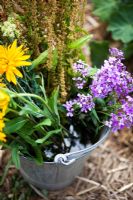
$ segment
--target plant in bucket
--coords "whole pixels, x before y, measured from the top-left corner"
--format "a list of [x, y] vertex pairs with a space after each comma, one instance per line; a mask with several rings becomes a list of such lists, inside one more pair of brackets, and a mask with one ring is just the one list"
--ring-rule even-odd
[[69, 72], [68, 84], [69, 83], [68, 93], [65, 100], [61, 98], [61, 88], [60, 84], [52, 91], [48, 91], [49, 80], [47, 78], [47, 70], [45, 75], [33, 67], [40, 57], [33, 61], [29, 61], [30, 56], [26, 54], [27, 49], [23, 49], [23, 45], [17, 47], [17, 41], [15, 40], [10, 46], [0, 45], [0, 74], [1, 78], [0, 87], [0, 142], [3, 148], [11, 150], [11, 156], [12, 160], [27, 181], [39, 188], [45, 188], [51, 190], [60, 189], [70, 184], [83, 168], [84, 162], [92, 150], [101, 144], [109, 134], [110, 130], [115, 131], [127, 127], [133, 126], [133, 100], [132, 96], [133, 88], [133, 79], [130, 73], [126, 71], [126, 67], [123, 63], [124, 56], [122, 51], [115, 48], [110, 49], [110, 55], [107, 61], [106, 59], [100, 69], [91, 67], [83, 61], [80, 60], [73, 64]]

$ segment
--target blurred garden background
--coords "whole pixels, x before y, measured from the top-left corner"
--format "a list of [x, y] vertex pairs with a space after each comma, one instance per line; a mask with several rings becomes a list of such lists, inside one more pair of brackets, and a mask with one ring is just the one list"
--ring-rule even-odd
[[[66, 34], [69, 35], [69, 41], [71, 41], [75, 38], [81, 37], [84, 33], [91, 35], [91, 40], [86, 44], [82, 46], [82, 52], [76, 49], [70, 51], [76, 61], [78, 54], [82, 58], [86, 60], [89, 65], [100, 68], [104, 61], [108, 56], [109, 52], [108, 51], [109, 47], [116, 47], [123, 50], [126, 58], [124, 62], [130, 72], [133, 73], [133, 1], [129, 0], [88, 0], [87, 2], [83, 0], [73, 0], [74, 11], [71, 13], [69, 8], [70, 0], [62, 1], [62, 7], [58, 7], [58, 18], [60, 22], [62, 20], [60, 9], [63, 9], [65, 14], [63, 17], [71, 18], [71, 30], [66, 28], [62, 22], [62, 29], [57, 31], [56, 35], [54, 34], [51, 26], [56, 8], [56, 0], [47, 1], [39, 0], [0, 0], [0, 44], [12, 42], [15, 37], [19, 42], [23, 42], [27, 48], [29, 48], [32, 58], [39, 56], [47, 46], [45, 42], [52, 47], [55, 40], [58, 44], [58, 48], [61, 57], [64, 48], [67, 48], [65, 43], [63, 43]], [[33, 186], [28, 184], [22, 177], [18, 170], [10, 162], [10, 153], [1, 149], [0, 154], [0, 200], [84, 200], [133, 200], [133, 129], [126, 129], [110, 134], [109, 138], [105, 141], [103, 145], [94, 151], [86, 162], [84, 169], [81, 175], [77, 177], [73, 184], [67, 188], [61, 191], [50, 192], [45, 190], [41, 191]], [[57, 63], [57, 56], [56, 51], [52, 54], [52, 49], [49, 49], [49, 55], [45, 64], [49, 67], [52, 61], [55, 66]], [[73, 34], [68, 34], [73, 31], [74, 23], [79, 20], [79, 15], [83, 19], [81, 24], [83, 28], [82, 30], [78, 30]], [[60, 64], [64, 63], [67, 64], [73, 62], [70, 54], [66, 50], [64, 54], [64, 61], [60, 60]], [[61, 70], [61, 81], [63, 86], [63, 73]], [[65, 98], [65, 92], [62, 87], [62, 97]], [[43, 63], [40, 64], [43, 68]], [[59, 33], [59, 39], [57, 37]]]

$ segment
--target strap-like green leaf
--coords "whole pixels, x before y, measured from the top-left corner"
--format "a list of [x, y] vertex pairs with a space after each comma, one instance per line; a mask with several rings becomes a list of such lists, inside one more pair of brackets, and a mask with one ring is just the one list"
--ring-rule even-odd
[[21, 115], [25, 115], [29, 114], [34, 116], [38, 118], [43, 117], [43, 113], [41, 109], [37, 106], [31, 102], [28, 102], [28, 105], [27, 103], [19, 113]]
[[31, 70], [35, 68], [39, 65], [44, 63], [46, 61], [48, 54], [48, 50], [47, 50], [43, 52], [38, 56], [39, 57], [35, 59], [32, 63]]
[[51, 96], [48, 102], [48, 104], [50, 107], [53, 113], [54, 113], [59, 117], [58, 109], [57, 105], [58, 101], [59, 89], [58, 87], [57, 89], [56, 89], [53, 91]]
[[76, 49], [82, 47], [86, 42], [87, 44], [88, 40], [89, 42], [92, 37], [92, 35], [87, 35], [85, 36], [80, 38], [73, 42], [69, 44], [68, 43], [68, 48], [72, 49]]
[[95, 126], [99, 126], [98, 125], [100, 121], [99, 118], [95, 109], [94, 108], [91, 112], [91, 118]]
[[6, 122], [6, 127], [5, 125], [4, 131], [6, 134], [10, 134], [18, 131], [28, 122], [28, 119], [22, 117], [18, 117], [16, 118]]
[[46, 139], [47, 140], [54, 135], [60, 133], [61, 131], [61, 129], [56, 129], [58, 130], [55, 130], [47, 132], [46, 136], [40, 139], [36, 140], [36, 143], [41, 143], [39, 144], [45, 143]]
[[19, 150], [19, 146], [16, 144], [15, 143], [12, 147], [11, 156], [12, 156], [12, 160], [18, 170], [20, 167], [20, 163]]
[[37, 128], [41, 126], [51, 126], [51, 122], [52, 123], [50, 119], [46, 119], [44, 120], [35, 126], [34, 128]]

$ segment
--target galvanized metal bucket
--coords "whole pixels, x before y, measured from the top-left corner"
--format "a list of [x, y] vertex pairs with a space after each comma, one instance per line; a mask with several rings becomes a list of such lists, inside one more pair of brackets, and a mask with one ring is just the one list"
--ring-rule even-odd
[[71, 184], [75, 178], [77, 176], [80, 174], [83, 168], [85, 160], [87, 159], [90, 153], [104, 141], [109, 134], [110, 130], [109, 128], [105, 127], [104, 128], [100, 138], [98, 142], [82, 150], [70, 153], [63, 154], [59, 154], [55, 156], [54, 162], [46, 162], [41, 165], [41, 166], [36, 164], [33, 160], [30, 160], [25, 157], [22, 156], [20, 159], [21, 163], [21, 168], [20, 170], [24, 178], [31, 184], [41, 189], [54, 190], [58, 190], [63, 188]]

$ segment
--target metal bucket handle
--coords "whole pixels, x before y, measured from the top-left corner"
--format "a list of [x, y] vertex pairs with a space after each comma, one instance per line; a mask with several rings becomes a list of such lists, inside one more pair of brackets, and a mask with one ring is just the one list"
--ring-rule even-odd
[[57, 154], [54, 159], [55, 164], [56, 163], [59, 163], [65, 165], [69, 165], [76, 161], [78, 159], [86, 155], [97, 147], [105, 140], [108, 135], [110, 131], [111, 130], [107, 127], [105, 127], [101, 136], [100, 140], [96, 143], [93, 145], [82, 150], [70, 153], [62, 154]]

